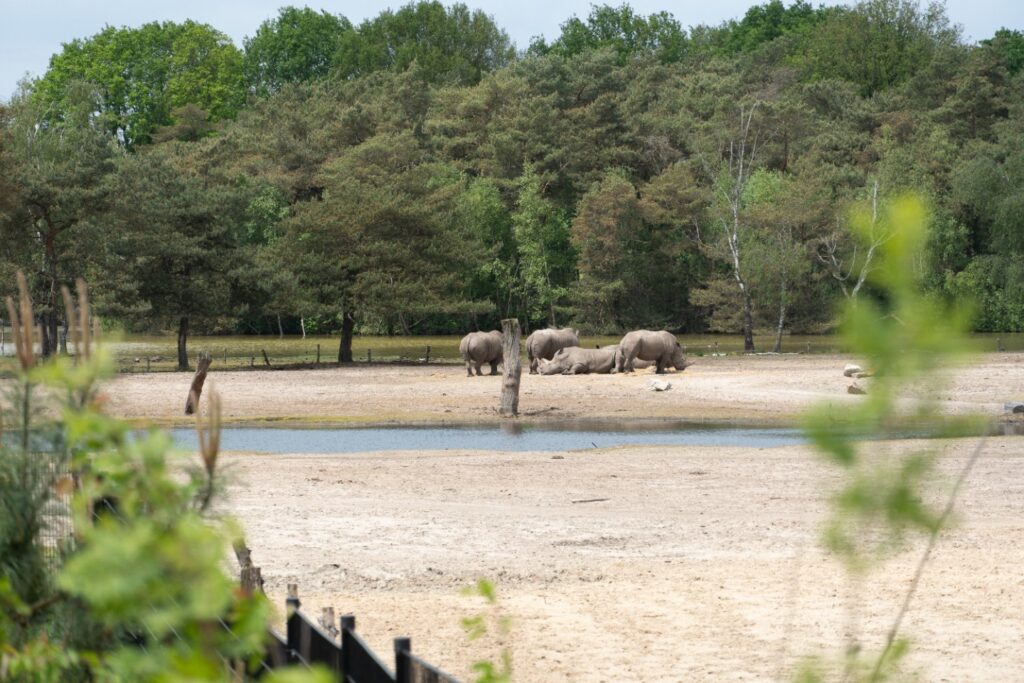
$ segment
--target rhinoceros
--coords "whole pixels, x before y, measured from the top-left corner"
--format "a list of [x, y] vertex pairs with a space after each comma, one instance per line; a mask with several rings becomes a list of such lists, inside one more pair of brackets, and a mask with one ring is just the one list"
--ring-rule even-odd
[[571, 346], [579, 346], [578, 332], [570, 328], [556, 329], [548, 328], [534, 331], [526, 340], [526, 347], [528, 358], [530, 362], [530, 374], [537, 374], [537, 368], [540, 359], [551, 359], [558, 350]]
[[598, 349], [589, 349], [573, 346], [561, 349], [555, 353], [551, 360], [540, 360], [539, 365], [539, 371], [541, 375], [564, 374], [608, 374], [614, 369], [617, 345]]
[[503, 361], [502, 338], [502, 331], [494, 330], [489, 332], [472, 332], [468, 334], [461, 340], [459, 348], [461, 354], [466, 363], [467, 375], [473, 377], [473, 366], [478, 376], [482, 375], [481, 367], [485, 362], [490, 364], [492, 375], [497, 374], [497, 365]]
[[632, 372], [636, 359], [656, 362], [656, 373], [663, 374], [669, 365], [678, 370], [683, 370], [691, 364], [686, 361], [682, 348], [675, 336], [665, 330], [659, 331], [640, 330], [627, 333], [620, 341], [615, 363], [617, 372]]

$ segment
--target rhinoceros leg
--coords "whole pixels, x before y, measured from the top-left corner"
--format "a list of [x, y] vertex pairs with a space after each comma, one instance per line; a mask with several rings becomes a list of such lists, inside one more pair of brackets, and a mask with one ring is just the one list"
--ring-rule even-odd
[[497, 373], [498, 361], [494, 361], [490, 362], [490, 374], [493, 375], [499, 374]]
[[481, 372], [482, 363], [477, 362], [476, 364], [475, 362], [475, 371], [477, 376], [482, 376], [482, 370]]
[[467, 376], [469, 377], [473, 377], [472, 365], [471, 361], [467, 360], [466, 363]]
[[579, 374], [587, 374], [588, 370], [587, 366], [583, 363], [578, 363], [580, 362], [574, 364], [567, 370], [565, 374], [570, 374], [574, 375]]

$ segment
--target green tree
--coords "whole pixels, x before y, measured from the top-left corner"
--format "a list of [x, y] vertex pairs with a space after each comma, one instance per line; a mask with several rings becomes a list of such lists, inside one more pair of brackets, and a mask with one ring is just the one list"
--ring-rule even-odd
[[351, 362], [351, 339], [358, 319], [368, 329], [412, 333], [425, 321], [436, 314], [461, 315], [489, 310], [489, 304], [466, 300], [465, 286], [479, 247], [445, 228], [452, 213], [452, 201], [461, 184], [461, 176], [451, 167], [435, 161], [419, 146], [411, 133], [381, 134], [351, 148], [324, 166], [318, 177], [324, 188], [322, 200], [297, 204], [294, 215], [287, 223], [288, 250], [295, 254], [295, 272], [320, 308], [319, 313], [336, 312], [343, 323], [338, 362]]
[[1015, 76], [1024, 66], [1024, 31], [1001, 28], [994, 34], [993, 38], [981, 41], [982, 46], [994, 51], [1002, 58], [1009, 73]]
[[834, 12], [815, 32], [811, 40], [809, 62], [814, 75], [819, 78], [841, 78], [857, 83], [863, 94], [868, 95], [903, 82], [928, 64], [940, 48], [958, 43], [958, 30], [950, 24], [942, 4], [933, 1], [922, 11], [914, 0], [865, 0], [850, 8]]
[[225, 35], [207, 25], [188, 21], [181, 24], [153, 22], [137, 28], [107, 28], [87, 39], [77, 39], [64, 45], [62, 51], [52, 57], [46, 73], [33, 86], [33, 95], [49, 119], [60, 121], [75, 104], [67, 99], [74, 94], [75, 82], [89, 82], [99, 93], [98, 110], [105, 126], [128, 146], [148, 143], [157, 127], [173, 124], [172, 109], [191, 104], [209, 112], [213, 121], [233, 118], [244, 103], [245, 93], [241, 54]]
[[56, 354], [60, 346], [59, 321], [60, 285], [71, 283], [95, 261], [94, 232], [103, 214], [108, 191], [107, 180], [112, 172], [115, 155], [112, 140], [94, 114], [101, 98], [87, 83], [79, 82], [65, 95], [65, 115], [59, 120], [51, 120], [29, 90], [23, 90], [12, 102], [10, 125], [10, 153], [16, 160], [14, 180], [21, 191], [17, 207], [11, 207], [8, 220], [0, 223], [9, 261], [27, 272], [43, 330], [42, 355]]
[[528, 316], [532, 319], [545, 319], [550, 326], [557, 326], [556, 305], [562, 301], [568, 292], [567, 286], [573, 264], [573, 253], [569, 243], [570, 233], [568, 216], [543, 196], [542, 180], [529, 168], [518, 181], [519, 191], [515, 212], [512, 217], [519, 257], [520, 280]]
[[714, 28], [700, 27], [697, 31], [699, 47], [721, 55], [733, 55], [754, 50], [783, 36], [792, 35], [804, 38], [833, 11], [822, 7], [815, 8], [803, 0], [797, 0], [786, 7], [781, 0], [770, 0], [764, 4], [751, 6], [740, 20], [730, 20]]
[[685, 257], [685, 220], [694, 214], [693, 201], [700, 201], [684, 183], [692, 182], [692, 177], [681, 167], [668, 171], [640, 191], [619, 171], [611, 171], [582, 198], [572, 225], [572, 243], [578, 253], [578, 279], [571, 293], [580, 323], [587, 328], [603, 332], [615, 332], [640, 327], [679, 329], [684, 327], [688, 305], [688, 290], [692, 267]]
[[279, 91], [286, 83], [300, 83], [326, 76], [332, 68], [342, 36], [353, 30], [351, 23], [343, 16], [330, 14], [324, 11], [317, 12], [307, 7], [300, 9], [289, 6], [280, 9], [277, 17], [263, 22], [257, 30], [255, 35], [244, 39], [244, 69], [249, 90], [263, 96]]
[[536, 55], [551, 54], [570, 56], [597, 49], [610, 48], [616, 52], [620, 65], [633, 57], [652, 56], [663, 62], [678, 62], [685, 56], [687, 48], [687, 36], [677, 20], [669, 12], [658, 12], [645, 17], [636, 14], [627, 3], [616, 7], [605, 5], [593, 5], [586, 21], [574, 16], [561, 25], [561, 35], [549, 46], [541, 39], [536, 39], [529, 48], [529, 52]]
[[99, 288], [97, 300], [99, 312], [145, 325], [177, 328], [178, 370], [189, 369], [187, 339], [196, 323], [211, 323], [238, 315], [240, 308], [231, 305], [238, 270], [245, 271], [244, 252], [237, 248], [233, 226], [244, 209], [238, 192], [197, 175], [184, 145], [173, 143], [121, 158], [113, 184], [118, 188], [105, 221], [104, 258], [108, 265], [123, 275], [118, 287]]
[[[452, 224], [454, 228], [473, 244], [479, 245], [480, 251], [474, 260], [478, 263], [473, 272], [473, 277], [466, 289], [472, 300], [490, 300], [499, 319], [515, 316], [522, 305], [518, 298], [517, 277], [517, 249], [513, 232], [512, 218], [496, 183], [486, 178], [475, 178], [455, 199]], [[484, 327], [478, 323], [473, 326], [480, 330]]]
[[435, 0], [422, 0], [405, 5], [396, 11], [386, 10], [375, 18], [363, 22], [356, 31], [343, 34], [336, 60], [336, 68], [341, 77], [350, 79], [381, 70], [413, 70], [417, 76], [428, 83], [475, 84], [488, 72], [504, 67], [514, 58], [515, 51], [506, 33], [498, 27], [491, 18], [479, 10], [469, 10], [463, 3], [455, 3], [448, 8]]

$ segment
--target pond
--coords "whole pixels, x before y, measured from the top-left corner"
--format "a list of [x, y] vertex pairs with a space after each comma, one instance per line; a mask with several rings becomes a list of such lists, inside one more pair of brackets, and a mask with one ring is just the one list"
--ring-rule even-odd
[[[504, 451], [560, 451], [634, 445], [732, 446], [754, 448], [767, 448], [799, 444], [807, 441], [797, 429], [736, 426], [681, 422], [651, 424], [637, 423], [585, 423], [560, 423], [556, 425], [530, 425], [512, 424], [473, 426], [356, 428], [269, 428], [225, 427], [222, 432], [221, 446], [223, 450], [251, 451], [270, 453], [306, 453], [325, 454], [399, 450], [417, 451], [458, 449]], [[194, 429], [178, 428], [170, 431], [179, 448], [192, 450], [198, 446]]]

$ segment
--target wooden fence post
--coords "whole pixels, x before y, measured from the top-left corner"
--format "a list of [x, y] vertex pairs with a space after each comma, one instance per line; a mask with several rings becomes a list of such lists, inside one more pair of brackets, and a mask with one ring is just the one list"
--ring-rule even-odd
[[430, 359], [431, 347], [432, 346], [428, 345], [426, 346], [425, 363], [429, 365]]
[[504, 367], [500, 411], [500, 415], [507, 417], [515, 417], [518, 413], [518, 405], [521, 370], [520, 347], [520, 327], [518, 319], [502, 319], [503, 357], [503, 363]]
[[212, 362], [212, 356], [206, 352], [201, 352], [197, 359], [197, 368], [191, 384], [185, 407], [185, 414], [190, 415], [195, 413], [199, 406], [199, 401], [203, 388], [209, 367]]
[[298, 613], [301, 603], [298, 597], [298, 588], [297, 584], [287, 584], [286, 613], [286, 646], [289, 652], [289, 658], [293, 660], [301, 660], [302, 654], [300, 651], [301, 647], [300, 626], [299, 619], [301, 618]]
[[319, 343], [318, 343], [316, 347], [317, 350], [316, 355], [316, 364], [318, 365], [320, 364], [321, 352], [321, 347]]
[[411, 654], [411, 639], [407, 637], [399, 637], [394, 639], [395, 661], [395, 683], [412, 683], [411, 673], [409, 663], [408, 655]]
[[367, 364], [372, 363], [372, 349], [367, 349]]
[[351, 639], [351, 634], [354, 633], [356, 626], [355, 616], [351, 614], [341, 615], [340, 621], [341, 641], [341, 670], [347, 675], [350, 670], [350, 659], [353, 645]]

